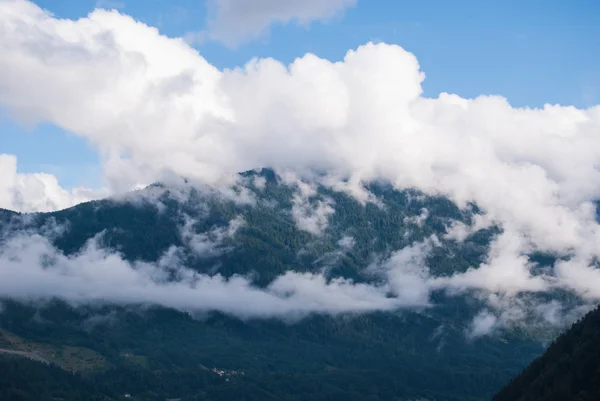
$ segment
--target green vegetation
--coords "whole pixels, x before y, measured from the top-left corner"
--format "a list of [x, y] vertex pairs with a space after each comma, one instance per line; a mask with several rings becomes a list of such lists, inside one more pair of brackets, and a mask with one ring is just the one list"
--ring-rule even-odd
[[19, 355], [25, 356], [31, 359], [53, 364], [68, 371], [82, 373], [92, 371], [101, 371], [107, 369], [109, 366], [105, 358], [100, 354], [88, 348], [69, 346], [65, 345], [53, 346], [48, 344], [32, 342], [4, 330], [0, 330], [0, 351], [6, 354]]
[[[433, 400], [478, 400], [487, 398], [542, 349], [538, 344], [510, 335], [503, 338], [485, 338], [472, 343], [465, 339], [463, 328], [448, 326], [434, 335], [440, 324], [438, 320], [416, 313], [391, 314], [387, 313], [339, 317], [313, 316], [291, 325], [277, 320], [255, 320], [244, 322], [217, 313], [197, 320], [187, 314], [162, 308], [143, 309], [112, 306], [73, 309], [64, 303], [55, 301], [36, 308], [5, 300], [4, 312], [0, 316], [0, 325], [20, 337], [29, 334], [32, 342], [44, 341], [55, 348], [74, 346], [93, 349], [109, 360], [111, 368], [76, 377], [84, 388], [96, 388], [96, 383], [112, 383], [115, 391], [134, 394], [140, 399], [195, 398], [221, 400], [252, 399], [302, 400], [357, 399], [388, 400], [411, 399], [417, 395]], [[203, 367], [238, 371], [245, 375], [221, 377]], [[112, 323], [89, 327], [90, 318], [113, 315]], [[44, 319], [43, 327], [32, 319], [36, 314]], [[20, 379], [26, 387], [27, 375]]]
[[600, 337], [600, 309], [596, 309], [574, 324], [571, 328], [556, 339], [542, 356], [533, 361], [521, 374], [516, 377], [501, 391], [494, 397], [492, 401], [594, 401], [600, 399], [600, 345], [598, 341]]

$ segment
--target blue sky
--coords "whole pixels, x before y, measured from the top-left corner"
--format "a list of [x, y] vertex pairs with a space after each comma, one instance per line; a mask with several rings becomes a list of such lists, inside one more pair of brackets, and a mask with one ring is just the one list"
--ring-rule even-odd
[[[399, 44], [416, 55], [427, 77], [423, 85], [426, 96], [436, 96], [441, 92], [456, 93], [464, 97], [474, 97], [481, 94], [501, 94], [516, 106], [541, 106], [546, 103], [572, 104], [578, 107], [585, 107], [600, 103], [600, 24], [600, 3], [594, 1], [572, 0], [521, 1], [505, 0], [501, 2], [428, 0], [413, 2], [390, 0], [359, 0], [356, 6], [327, 22], [315, 22], [306, 27], [293, 24], [273, 26], [267, 36], [232, 49], [211, 40], [195, 45], [200, 53], [210, 62], [220, 68], [229, 68], [243, 64], [253, 57], [271, 57], [286, 63], [308, 52], [332, 60], [340, 60], [348, 50], [370, 41]], [[20, 125], [0, 109], [0, 152], [18, 156], [20, 173], [44, 171], [56, 175], [66, 188], [81, 185], [96, 187], [102, 185], [97, 155], [83, 140], [51, 125], [28, 127]], [[187, 32], [204, 30], [207, 16], [206, 5], [203, 0], [121, 0], [120, 11], [157, 28], [167, 36], [182, 36]], [[97, 5], [95, 0], [36, 0], [37, 4], [62, 18], [78, 18], [86, 15]]]

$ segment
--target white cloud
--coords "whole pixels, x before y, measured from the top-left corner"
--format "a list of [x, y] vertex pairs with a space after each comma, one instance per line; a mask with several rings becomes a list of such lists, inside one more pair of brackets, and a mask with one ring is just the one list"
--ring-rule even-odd
[[519, 327], [526, 331], [534, 331], [544, 327], [545, 333], [538, 332], [534, 335], [545, 337], [549, 341], [558, 331], [566, 328], [594, 307], [593, 303], [584, 303], [577, 305], [566, 305], [556, 300], [549, 301], [531, 294], [518, 297], [491, 293], [479, 293], [479, 299], [487, 305], [474, 317], [467, 331], [467, 335], [472, 338], [492, 334], [500, 329], [508, 327]]
[[338, 246], [343, 250], [341, 251], [346, 251], [346, 252], [350, 250], [354, 247], [355, 243], [356, 242], [354, 238], [350, 236], [344, 236], [337, 242]]
[[33, 173], [27, 174], [17, 173], [17, 159], [14, 155], [0, 154], [0, 208], [23, 212], [42, 212], [63, 209], [79, 203], [102, 197], [107, 195], [107, 191], [93, 191], [87, 188], [75, 188], [70, 191], [63, 189], [55, 176], [44, 173]]
[[328, 225], [328, 219], [329, 215], [333, 214], [334, 210], [331, 204], [328, 200], [316, 200], [316, 205], [313, 207], [308, 199], [303, 199], [299, 197], [294, 197], [294, 204], [292, 210], [292, 215], [299, 229], [310, 233], [317, 236], [321, 235]]
[[459, 221], [455, 221], [449, 226], [445, 235], [444, 236], [445, 239], [453, 240], [458, 242], [462, 242], [470, 235], [480, 230], [488, 228], [492, 226], [494, 222], [490, 218], [488, 215], [474, 214], [472, 225], [468, 225], [464, 223]]
[[475, 338], [490, 334], [497, 326], [498, 320], [496, 316], [488, 311], [484, 310], [477, 314], [473, 320], [470, 328], [468, 332], [468, 337]]
[[265, 189], [266, 185], [267, 182], [265, 177], [259, 176], [255, 176], [253, 179], [253, 184], [258, 190], [262, 190]]
[[90, 241], [80, 253], [68, 257], [56, 250], [42, 235], [17, 235], [8, 240], [0, 250], [0, 296], [23, 300], [37, 300], [53, 297], [76, 303], [100, 302], [134, 304], [155, 304], [187, 311], [219, 311], [243, 318], [270, 317], [297, 319], [312, 313], [332, 314], [395, 309], [414, 306], [412, 297], [404, 298], [402, 292], [393, 297], [386, 296], [386, 287], [355, 283], [341, 278], [330, 280], [319, 274], [288, 272], [278, 277], [266, 288], [255, 287], [246, 277], [236, 276], [227, 279], [219, 275], [210, 276], [187, 269], [179, 262], [177, 249], [172, 248], [156, 263], [136, 262], [132, 264], [126, 261], [118, 254], [99, 248], [95, 239]]
[[511, 295], [516, 295], [521, 292], [541, 292], [552, 288], [552, 278], [544, 275], [533, 275], [531, 271], [532, 265], [525, 253], [528, 249], [525, 238], [517, 233], [506, 230], [491, 244], [491, 249], [485, 263], [471, 268], [464, 273], [456, 273], [449, 277], [440, 277], [435, 279], [435, 285], [459, 291], [474, 289], [486, 290], [496, 293], [505, 293]]
[[226, 227], [214, 227], [207, 232], [197, 233], [194, 229], [195, 221], [186, 216], [186, 220], [184, 225], [181, 230], [181, 237], [189, 248], [193, 251], [196, 256], [204, 258], [211, 257], [215, 257], [220, 255], [227, 250], [223, 248], [223, 241], [228, 238], [232, 238], [239, 229], [245, 225], [244, 219], [240, 216], [231, 220]]
[[576, 257], [566, 261], [559, 261], [556, 263], [555, 270], [559, 284], [565, 288], [573, 290], [585, 298], [591, 300], [596, 301], [600, 299], [600, 269], [596, 266], [594, 266], [592, 261], [580, 257]]
[[[211, 16], [208, 22], [209, 29], [206, 35], [201, 35], [201, 37], [207, 36], [214, 40], [218, 40], [229, 46], [234, 46], [260, 37], [268, 32], [268, 28], [273, 24], [287, 24], [291, 22], [295, 22], [301, 25], [308, 25], [314, 21], [326, 21], [340, 14], [346, 9], [355, 5], [358, 0], [329, 0], [325, 1], [317, 0], [255, 0], [251, 1], [243, 0], [208, 0], [208, 9]], [[192, 33], [197, 38], [198, 33]]]
[[384, 274], [385, 280], [389, 285], [390, 291], [397, 296], [401, 293], [403, 298], [410, 301], [409, 304], [426, 305], [429, 303], [429, 298], [431, 287], [429, 281], [430, 277], [430, 273], [425, 261], [425, 259], [436, 239], [433, 237], [424, 241], [402, 249], [393, 253], [390, 257], [378, 266], [377, 269], [382, 269]]
[[305, 231], [317, 236], [321, 235], [328, 225], [329, 216], [335, 212], [332, 200], [328, 198], [318, 199], [316, 187], [313, 183], [302, 182], [294, 173], [286, 172], [280, 176], [286, 184], [296, 188], [292, 200], [292, 216], [297, 225], [298, 229]]
[[414, 224], [421, 228], [422, 228], [426, 220], [429, 216], [429, 212], [427, 208], [422, 208], [420, 214], [416, 216], [412, 216], [404, 218], [404, 223]]

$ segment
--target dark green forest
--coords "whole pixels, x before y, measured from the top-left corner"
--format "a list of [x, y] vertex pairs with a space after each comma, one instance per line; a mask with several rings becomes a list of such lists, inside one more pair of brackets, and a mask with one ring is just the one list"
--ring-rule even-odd
[[492, 401], [559, 401], [563, 400], [578, 401], [592, 401], [600, 399], [600, 309], [597, 308], [576, 323], [567, 331], [561, 335], [552, 343], [544, 354], [535, 360], [519, 375], [510, 381], [508, 385], [494, 397]]
[[[370, 400], [374, 401], [427, 400], [467, 401], [488, 400], [542, 351], [554, 332], [531, 327], [509, 329], [473, 340], [466, 335], [470, 323], [482, 306], [481, 302], [468, 294], [456, 295], [434, 292], [430, 301], [436, 307], [372, 313], [331, 315], [312, 314], [300, 320], [256, 319], [243, 320], [217, 312], [198, 314], [149, 305], [71, 304], [55, 299], [34, 302], [3, 299], [0, 317], [0, 349], [33, 353], [46, 361], [38, 362], [10, 353], [0, 353], [1, 400], [104, 400], [123, 399], [148, 400]], [[225, 276], [251, 273], [256, 286], [266, 286], [285, 271], [310, 272], [326, 270], [328, 277], [345, 277], [361, 283], [378, 280], [365, 267], [403, 248], [436, 234], [440, 242], [428, 255], [427, 263], [433, 275], [442, 276], [473, 267], [485, 260], [491, 240], [501, 231], [497, 228], [480, 230], [461, 242], [443, 238], [453, 220], [469, 223], [479, 210], [474, 204], [462, 209], [444, 197], [427, 196], [412, 190], [398, 191], [384, 183], [374, 183], [367, 189], [381, 202], [361, 204], [349, 195], [320, 186], [311, 202], [329, 198], [335, 209], [323, 234], [318, 237], [298, 229], [291, 215], [293, 188], [283, 184], [271, 170], [242, 174], [257, 201], [243, 204], [220, 194], [190, 186], [183, 192], [158, 183], [144, 190], [135, 198], [89, 202], [60, 212], [25, 215], [0, 210], [2, 242], [19, 233], [44, 232], [65, 255], [76, 254], [95, 236], [103, 247], [119, 252], [127, 260], [155, 261], [172, 246], [187, 249], [181, 234], [182, 224], [191, 219], [193, 232], [205, 233], [241, 215], [245, 223], [232, 238], [224, 238], [215, 257], [199, 257], [189, 250], [184, 252], [184, 264], [201, 273], [219, 273]], [[339, 240], [350, 235], [355, 242], [351, 250], [339, 252]], [[553, 264], [553, 255], [531, 255], [544, 264]], [[264, 188], [255, 188], [252, 179], [257, 175], [266, 179]], [[413, 219], [425, 210], [429, 212], [420, 224]]]
[[[474, 400], [491, 393], [541, 349], [538, 345], [522, 341], [515, 335], [500, 339], [483, 339], [475, 343], [462, 342], [462, 333], [446, 333], [443, 349], [432, 335], [439, 322], [418, 314], [394, 315], [384, 313], [338, 318], [315, 316], [291, 325], [277, 320], [244, 322], [218, 314], [198, 320], [184, 313], [162, 308], [138, 309], [106, 306], [102, 309], [74, 310], [65, 304], [55, 301], [41, 309], [8, 302], [2, 315], [2, 327], [12, 334], [37, 344], [50, 344], [55, 350], [66, 345], [96, 350], [106, 361], [80, 370], [78, 377], [67, 381], [76, 389], [102, 388], [102, 383], [111, 383], [116, 395], [130, 393], [141, 399], [181, 398], [186, 399], [273, 399], [298, 400], [361, 399], [386, 400], [409, 399], [417, 394], [430, 399]], [[245, 372], [221, 378], [209, 370], [214, 367], [227, 371]], [[90, 319], [109, 315], [111, 323], [89, 325]], [[38, 362], [41, 379], [54, 372]], [[27, 388], [29, 379], [24, 376], [13, 382]]]

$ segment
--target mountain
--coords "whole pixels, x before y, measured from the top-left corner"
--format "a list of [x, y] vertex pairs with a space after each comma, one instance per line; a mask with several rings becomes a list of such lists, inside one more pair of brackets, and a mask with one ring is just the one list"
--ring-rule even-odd
[[[543, 351], [543, 345], [557, 329], [530, 324], [499, 327], [490, 335], [478, 335], [473, 322], [487, 323], [485, 299], [469, 291], [450, 292], [423, 284], [461, 272], [485, 262], [491, 243], [502, 230], [494, 226], [472, 231], [459, 240], [449, 235], [454, 224], [470, 225], [480, 212], [475, 204], [462, 208], [442, 196], [429, 196], [414, 190], [399, 191], [383, 181], [371, 183], [363, 200], [348, 189], [335, 189], [262, 169], [241, 174], [237, 184], [225, 191], [189, 183], [154, 185], [121, 198], [94, 201], [53, 213], [22, 214], [6, 211], [0, 212], [0, 258], [7, 265], [0, 319], [0, 366], [5, 375], [1, 399], [118, 399], [155, 400], [173, 399], [190, 400], [486, 400]], [[552, 263], [552, 255], [530, 255], [542, 265]], [[22, 269], [29, 279], [7, 273]], [[569, 296], [556, 293], [565, 303]]]
[[600, 347], [598, 343], [600, 336], [600, 309], [597, 308], [589, 313], [556, 339], [542, 356], [533, 361], [521, 374], [516, 377], [494, 397], [492, 401], [552, 401], [556, 400], [589, 401], [600, 399]]

